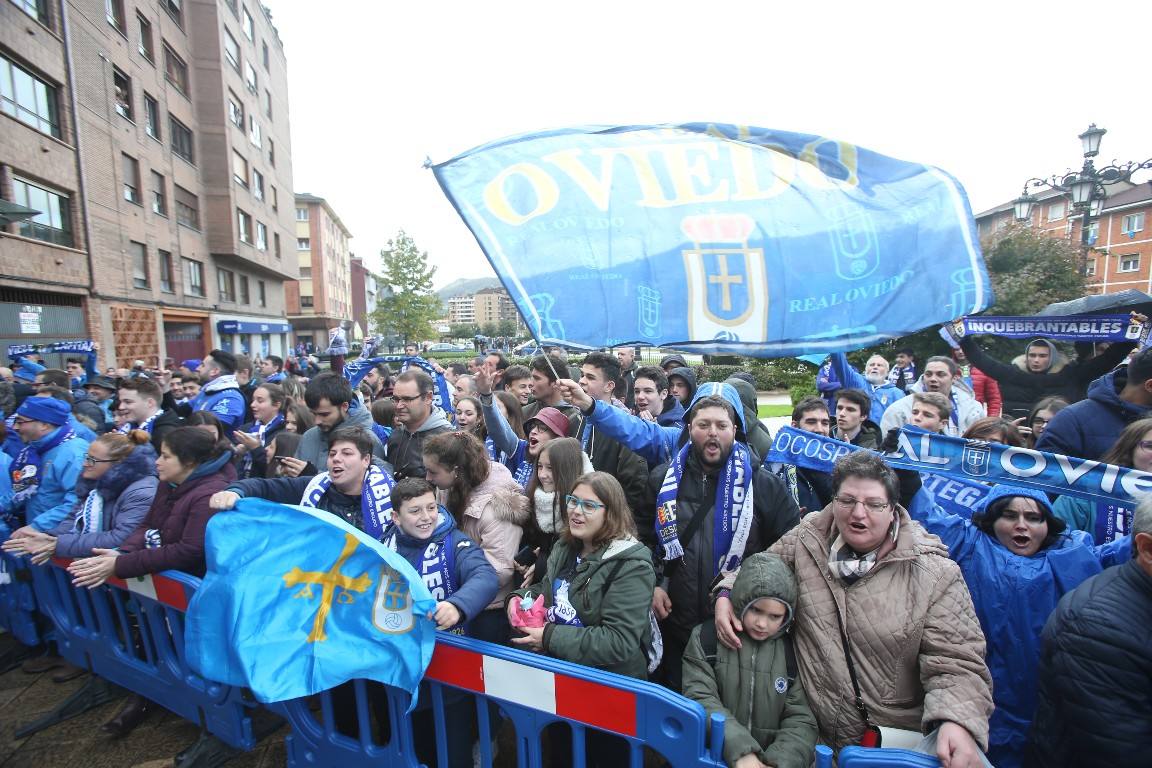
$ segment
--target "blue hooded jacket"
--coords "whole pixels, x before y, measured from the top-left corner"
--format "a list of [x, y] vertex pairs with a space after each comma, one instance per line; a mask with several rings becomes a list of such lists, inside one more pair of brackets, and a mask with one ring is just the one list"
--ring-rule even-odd
[[[878, 385], [873, 385], [861, 373], [851, 366], [845, 354], [840, 352], [830, 355], [829, 360], [833, 376], [843, 383], [843, 387], [859, 389], [869, 394], [871, 399], [870, 419], [879, 425], [888, 406], [902, 398], [905, 394], [900, 388], [886, 381]], [[835, 403], [830, 413], [835, 414]]]
[[[929, 492], [921, 488], [910, 504], [909, 515], [946, 544], [951, 557], [961, 568], [987, 641], [986, 662], [992, 677], [995, 710], [990, 720], [988, 759], [999, 768], [1017, 768], [1021, 766], [1031, 720], [1037, 704], [1038, 670], [1041, 651], [1041, 631], [1062, 596], [1107, 567], [1130, 559], [1129, 537], [1097, 547], [1090, 536], [1078, 530], [1060, 534], [1058, 540], [1029, 558], [1012, 553], [993, 536], [983, 532], [970, 521], [941, 509]], [[1055, 520], [1047, 496], [1040, 491], [998, 484], [975, 511], [982, 513], [997, 501], [1011, 496], [1033, 499], [1049, 521]]]
[[1126, 365], [1095, 380], [1089, 386], [1087, 399], [1075, 403], [1059, 412], [1047, 426], [1036, 445], [1036, 450], [1094, 460], [1101, 458], [1113, 445], [1123, 430], [1131, 423], [1147, 416], [1150, 409], [1120, 400], [1119, 393], [1127, 383]]

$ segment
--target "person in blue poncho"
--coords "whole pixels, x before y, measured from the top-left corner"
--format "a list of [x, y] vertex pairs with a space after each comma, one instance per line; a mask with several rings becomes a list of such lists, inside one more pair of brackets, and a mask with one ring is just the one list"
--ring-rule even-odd
[[[994, 487], [969, 520], [944, 510], [924, 488], [916, 491], [908, 507], [910, 516], [943, 541], [965, 577], [987, 644], [986, 662], [993, 679], [994, 712], [990, 720], [988, 760], [998, 768], [1019, 768], [1023, 763], [1023, 754], [1036, 704], [1042, 628], [1062, 596], [1107, 567], [1129, 559], [1129, 536], [1099, 547], [1083, 531], [1067, 531], [1065, 523], [1054, 515], [1047, 496], [1038, 490], [1002, 485]], [[904, 497], [918, 487], [919, 477], [915, 472], [899, 471]]]

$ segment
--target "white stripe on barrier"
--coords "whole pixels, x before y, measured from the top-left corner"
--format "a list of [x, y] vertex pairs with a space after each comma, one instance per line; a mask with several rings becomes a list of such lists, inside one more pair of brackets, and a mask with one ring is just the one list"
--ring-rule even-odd
[[488, 656], [483, 656], [483, 666], [484, 694], [552, 714], [557, 714], [555, 673]]

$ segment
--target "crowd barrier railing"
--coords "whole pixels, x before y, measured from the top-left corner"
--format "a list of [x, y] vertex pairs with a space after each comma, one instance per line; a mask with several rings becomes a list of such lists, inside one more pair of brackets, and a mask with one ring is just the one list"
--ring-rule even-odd
[[[27, 558], [19, 557], [0, 551], [0, 626], [9, 632], [25, 646], [39, 646], [44, 640], [33, 587], [33, 569], [28, 563]], [[0, 674], [9, 664], [0, 660]]]
[[[658, 753], [672, 768], [721, 768], [723, 717], [715, 714], [709, 721], [700, 705], [657, 685], [538, 655], [446, 633], [440, 634], [421, 694], [429, 699], [436, 738], [442, 756], [449, 728], [457, 727], [445, 717], [445, 702], [467, 702], [479, 722], [481, 765], [492, 766], [495, 740], [502, 720], [512, 724], [517, 766], [536, 768], [546, 765], [545, 734], [561, 728], [571, 735], [574, 765], [583, 765], [587, 736], [595, 730], [621, 738], [629, 767], [642, 768], [647, 753]], [[188, 666], [184, 648], [185, 611], [200, 579], [174, 571], [128, 580], [113, 579], [96, 589], [74, 587], [65, 568], [69, 560], [54, 559], [51, 566], [31, 568], [37, 603], [53, 624], [61, 656], [95, 673], [91, 685], [99, 687], [104, 680], [144, 696], [201, 727], [231, 749], [251, 750], [257, 741], [252, 722], [259, 708], [248, 691], [203, 679]], [[266, 709], [287, 721], [292, 731], [285, 739], [289, 767], [298, 768], [357, 768], [384, 764], [417, 768], [411, 718], [404, 715], [411, 701], [407, 692], [365, 680], [357, 680], [314, 696], [268, 705]], [[939, 764], [934, 758], [903, 751], [850, 748], [842, 751], [839, 763], [847, 768], [928, 768]], [[831, 767], [831, 752], [821, 746], [816, 759], [817, 768]], [[44, 728], [84, 709], [73, 708], [54, 720], [34, 724]], [[93, 706], [115, 697], [116, 692], [97, 691]], [[719, 737], [707, 743], [708, 725]]]

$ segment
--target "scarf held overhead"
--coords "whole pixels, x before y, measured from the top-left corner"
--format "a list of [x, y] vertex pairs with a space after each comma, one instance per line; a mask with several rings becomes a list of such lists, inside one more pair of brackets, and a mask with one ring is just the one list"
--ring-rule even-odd
[[453, 413], [454, 409], [452, 404], [451, 389], [443, 374], [439, 372], [424, 358], [399, 355], [383, 355], [385, 356], [361, 357], [344, 363], [343, 374], [355, 389], [372, 368], [381, 363], [400, 363], [402, 373], [412, 367], [420, 369], [433, 379], [433, 405], [442, 409], [447, 414]]
[[1134, 341], [1143, 346], [1147, 345], [1152, 324], [1134, 322], [1130, 315], [1111, 314], [1073, 317], [1021, 316], [976, 316], [962, 318], [944, 326], [942, 331], [957, 340], [968, 335], [991, 335], [1012, 338], [1043, 338], [1065, 341], [1084, 341], [1103, 342]]

